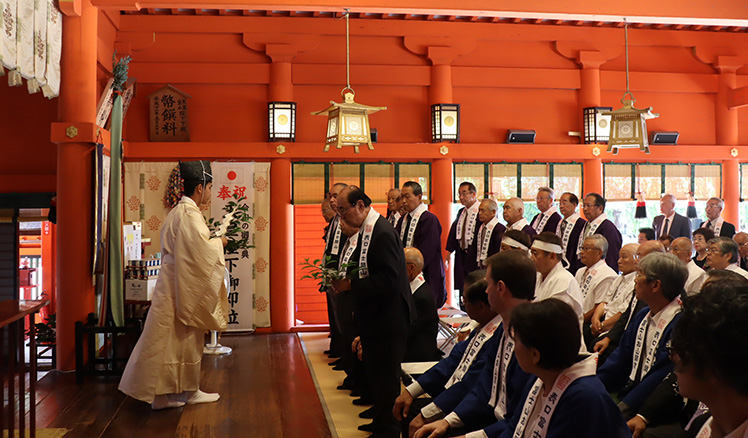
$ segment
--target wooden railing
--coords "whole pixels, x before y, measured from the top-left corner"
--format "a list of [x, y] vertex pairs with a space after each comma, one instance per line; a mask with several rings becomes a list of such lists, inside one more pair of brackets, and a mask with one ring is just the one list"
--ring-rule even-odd
[[[4, 402], [0, 410], [0, 431], [8, 431], [6, 436], [13, 437], [17, 428], [21, 437], [26, 436], [26, 416], [25, 407], [29, 406], [29, 437], [35, 438], [36, 426], [36, 355], [34, 315], [50, 302], [45, 300], [8, 300], [0, 302], [0, 387], [4, 393], [7, 389], [7, 396], [0, 395], [0, 399]], [[24, 328], [24, 320], [28, 316], [30, 354], [29, 363], [30, 381], [28, 394], [29, 400], [27, 405], [26, 398], [25, 376], [26, 367], [24, 341], [25, 337]], [[16, 414], [16, 399], [18, 404]], [[7, 407], [4, 400], [8, 401]]]

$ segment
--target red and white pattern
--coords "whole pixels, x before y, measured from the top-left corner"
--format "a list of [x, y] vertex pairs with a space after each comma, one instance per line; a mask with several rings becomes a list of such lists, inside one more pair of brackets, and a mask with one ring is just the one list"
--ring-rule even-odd
[[132, 211], [136, 211], [139, 209], [140, 205], [140, 201], [137, 197], [133, 195], [128, 199], [127, 204], [128, 209]]

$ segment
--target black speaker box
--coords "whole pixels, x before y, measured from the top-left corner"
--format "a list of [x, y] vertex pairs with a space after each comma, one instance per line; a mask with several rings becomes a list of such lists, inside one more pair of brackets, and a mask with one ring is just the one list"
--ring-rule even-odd
[[663, 144], [676, 145], [679, 137], [679, 132], [652, 132], [652, 136], [651, 139], [650, 144]]
[[535, 140], [536, 132], [533, 130], [510, 130], [507, 132], [506, 143], [534, 144]]

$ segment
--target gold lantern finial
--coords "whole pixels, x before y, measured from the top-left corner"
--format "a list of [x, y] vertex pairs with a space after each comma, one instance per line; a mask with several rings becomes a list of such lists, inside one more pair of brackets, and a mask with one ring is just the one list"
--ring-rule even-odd
[[629, 69], [628, 36], [627, 28], [628, 24], [624, 17], [625, 45], [626, 77], [626, 90], [621, 101], [623, 108], [611, 111], [602, 112], [601, 115], [611, 115], [610, 138], [608, 142], [608, 151], [617, 154], [620, 148], [638, 148], [646, 153], [649, 153], [649, 142], [645, 120], [659, 117], [659, 114], [652, 113], [652, 106], [645, 109], [638, 109], [633, 106], [636, 100], [630, 90]]
[[371, 134], [368, 115], [381, 110], [386, 110], [388, 107], [376, 107], [359, 104], [354, 101], [355, 92], [350, 85], [350, 52], [349, 29], [349, 9], [345, 9], [346, 29], [346, 73], [347, 85], [341, 92], [344, 101], [340, 103], [330, 101], [331, 106], [321, 111], [311, 113], [314, 115], [328, 115], [328, 125], [324, 152], [329, 151], [330, 146], [335, 145], [339, 150], [343, 146], [353, 146], [355, 153], [359, 153], [359, 146], [366, 145], [370, 150], [374, 149], [371, 140]]

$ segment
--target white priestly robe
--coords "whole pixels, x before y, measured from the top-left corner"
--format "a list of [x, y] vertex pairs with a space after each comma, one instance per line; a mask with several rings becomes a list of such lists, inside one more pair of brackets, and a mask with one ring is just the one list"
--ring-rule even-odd
[[136, 399], [151, 403], [156, 395], [175, 394], [198, 389], [205, 331], [210, 330], [225, 330], [229, 306], [224, 282], [225, 264], [222, 241], [218, 238], [209, 239], [210, 232], [198, 207], [192, 199], [184, 197], [168, 215], [161, 230], [161, 238], [163, 259], [160, 274], [152, 295], [152, 303], [141, 335], [124, 371], [119, 387], [122, 392]]
[[558, 299], [568, 304], [574, 311], [577, 314], [580, 328], [580, 353], [587, 353], [582, 333], [583, 317], [583, 300], [580, 288], [574, 276], [558, 262], [543, 281], [542, 276], [538, 271], [536, 279], [535, 297], [533, 301], [536, 302], [552, 298]]
[[557, 263], [544, 280], [539, 272], [537, 275], [536, 282], [535, 297], [534, 301], [536, 302], [551, 298], [556, 298], [570, 305], [581, 320], [583, 316], [582, 308], [583, 302], [579, 285], [573, 275], [563, 267], [561, 263]]

